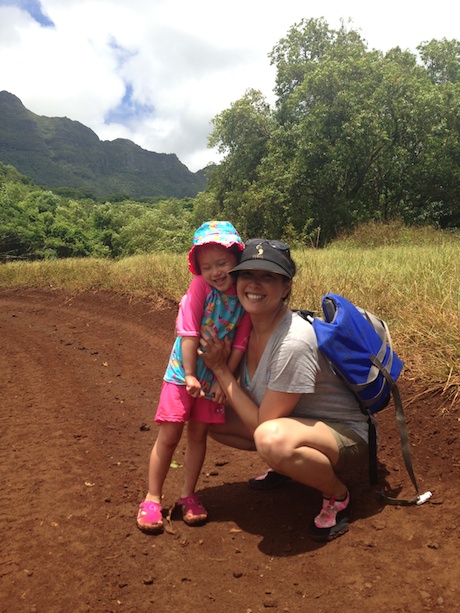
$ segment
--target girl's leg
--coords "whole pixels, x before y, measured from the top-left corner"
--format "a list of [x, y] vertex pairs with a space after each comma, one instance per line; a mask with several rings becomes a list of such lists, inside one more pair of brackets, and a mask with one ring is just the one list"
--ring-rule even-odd
[[209, 431], [211, 438], [224, 445], [247, 451], [255, 451], [256, 449], [253, 437], [246, 427], [231, 407], [227, 406], [226, 409], [226, 420], [224, 424], [215, 424], [210, 426]]
[[163, 486], [165, 480], [170, 466], [173, 454], [180, 440], [183, 430], [184, 424], [180, 422], [162, 422], [159, 427], [158, 436], [151, 452], [149, 467], [149, 489], [145, 500], [149, 500], [160, 503], [161, 501]]
[[337, 476], [334, 471], [334, 467], [337, 463], [339, 458], [339, 450], [336, 440], [329, 427], [320, 421], [290, 418], [281, 418], [262, 423], [255, 432], [255, 440], [258, 452], [265, 461], [275, 470], [297, 481], [320, 491], [325, 498], [333, 498], [340, 499], [347, 495], [347, 487]]
[[194, 492], [204, 460], [206, 451], [207, 433], [209, 427], [208, 423], [193, 420], [189, 420], [187, 427], [187, 443], [185, 465], [185, 477], [178, 503], [182, 509], [182, 514], [184, 522], [191, 526], [196, 526], [201, 525], [206, 522], [208, 516], [206, 510], [198, 497]]
[[202, 468], [206, 452], [207, 435], [209, 424], [190, 420], [187, 425], [187, 442], [185, 464], [185, 474], [184, 483], [181, 490], [181, 498], [187, 497], [193, 494]]

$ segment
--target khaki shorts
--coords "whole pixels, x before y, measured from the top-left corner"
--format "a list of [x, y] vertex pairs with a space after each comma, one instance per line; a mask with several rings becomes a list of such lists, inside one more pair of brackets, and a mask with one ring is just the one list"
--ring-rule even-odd
[[330, 429], [336, 440], [339, 450], [339, 459], [333, 470], [339, 472], [348, 471], [354, 468], [361, 467], [367, 463], [369, 451], [368, 444], [356, 432], [346, 425], [332, 422], [323, 421]]

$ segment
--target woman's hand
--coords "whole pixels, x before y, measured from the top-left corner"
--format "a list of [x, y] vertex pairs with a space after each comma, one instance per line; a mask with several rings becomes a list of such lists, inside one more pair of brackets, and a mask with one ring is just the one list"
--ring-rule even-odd
[[211, 389], [211, 393], [212, 399], [213, 401], [219, 404], [224, 404], [226, 401], [226, 396], [218, 382], [215, 382], [212, 387]]
[[205, 332], [200, 340], [200, 347], [197, 351], [207, 365], [214, 373], [222, 390], [226, 397], [227, 402], [233, 409], [244, 426], [247, 436], [251, 442], [251, 447], [243, 447], [253, 449], [252, 435], [259, 424], [258, 412], [258, 407], [248, 395], [243, 391], [228, 364], [228, 358], [231, 352], [232, 341], [227, 338], [220, 340], [213, 329], [207, 327]]
[[200, 348], [198, 348], [198, 355], [200, 355], [208, 368], [209, 368], [215, 373], [220, 369], [225, 369], [227, 366], [227, 361], [231, 351], [231, 340], [227, 338], [220, 340], [217, 334], [213, 328], [209, 326], [206, 326], [206, 331], [200, 340]]

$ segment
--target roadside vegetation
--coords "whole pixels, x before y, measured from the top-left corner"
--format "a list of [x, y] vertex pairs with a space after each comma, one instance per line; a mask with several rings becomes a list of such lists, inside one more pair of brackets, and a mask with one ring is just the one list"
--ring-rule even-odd
[[[442, 392], [448, 407], [460, 402], [460, 260], [459, 256], [460, 239], [457, 235], [427, 228], [409, 229], [400, 225], [371, 224], [358, 228], [355, 233], [338, 240], [325, 249], [295, 249], [293, 253], [299, 269], [290, 303], [292, 308], [307, 308], [321, 312], [321, 296], [327, 292], [342, 294], [357, 304], [381, 316], [389, 324], [395, 348], [406, 365], [403, 376], [423, 383], [427, 392]], [[190, 280], [185, 254], [153, 253], [117, 259], [97, 258], [70, 258], [29, 262], [15, 261], [0, 265], [0, 287], [24, 287], [57, 288], [75, 292], [104, 290], [124, 293], [134, 298], [160, 296], [178, 303]]]

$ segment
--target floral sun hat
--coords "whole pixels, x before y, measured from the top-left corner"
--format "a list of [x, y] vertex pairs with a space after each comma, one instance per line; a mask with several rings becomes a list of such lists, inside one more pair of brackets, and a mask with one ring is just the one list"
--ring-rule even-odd
[[195, 275], [199, 274], [198, 268], [196, 262], [196, 248], [201, 245], [216, 244], [229, 248], [235, 245], [243, 252], [244, 247], [244, 243], [233, 225], [227, 221], [210, 221], [202, 224], [196, 231], [193, 238], [193, 245], [188, 254], [188, 263], [190, 272]]

